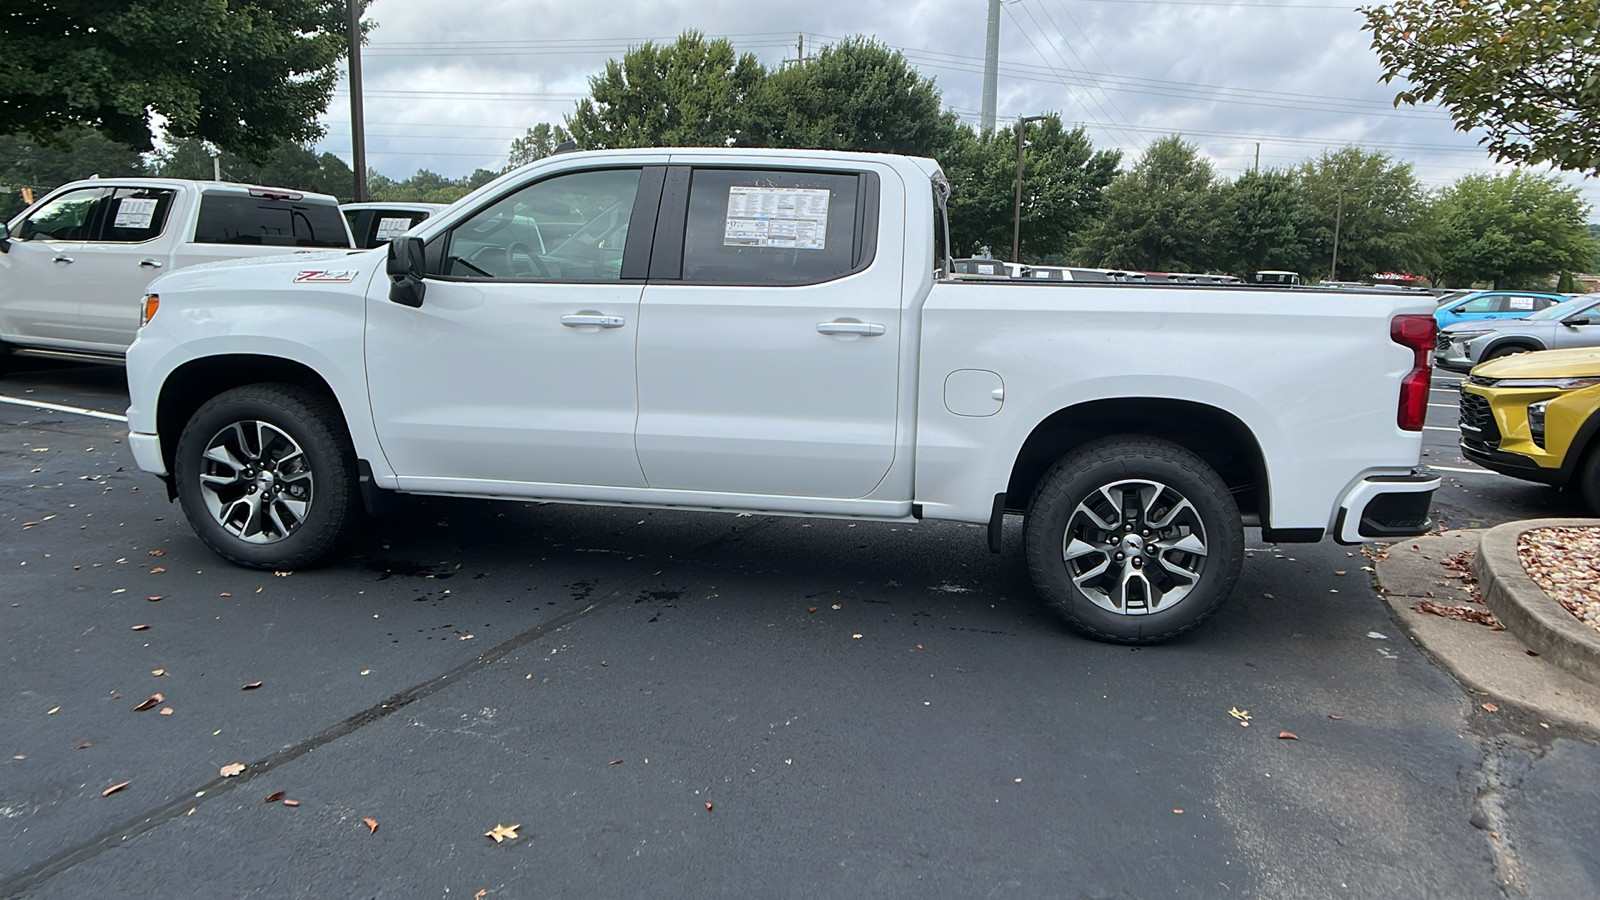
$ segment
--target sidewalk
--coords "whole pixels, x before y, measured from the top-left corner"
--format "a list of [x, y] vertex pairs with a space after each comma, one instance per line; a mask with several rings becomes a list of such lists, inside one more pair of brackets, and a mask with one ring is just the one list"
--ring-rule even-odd
[[[1486, 530], [1464, 530], [1401, 541], [1391, 546], [1374, 563], [1376, 586], [1397, 620], [1432, 658], [1492, 707], [1508, 705], [1525, 711], [1542, 725], [1561, 725], [1600, 736], [1600, 633], [1579, 623], [1529, 579], [1516, 555], [1516, 537], [1526, 530], [1561, 525], [1600, 525], [1600, 520], [1551, 519], [1516, 522]], [[1464, 567], [1461, 551], [1474, 551], [1471, 568], [1481, 585], [1484, 600], [1508, 630], [1498, 630], [1470, 621], [1459, 621], [1412, 609], [1424, 601], [1483, 610], [1463, 583]]]

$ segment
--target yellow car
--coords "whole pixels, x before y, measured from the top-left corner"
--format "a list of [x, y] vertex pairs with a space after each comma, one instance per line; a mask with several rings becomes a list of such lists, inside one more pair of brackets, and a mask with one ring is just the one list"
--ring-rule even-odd
[[1525, 353], [1493, 360], [1476, 366], [1462, 384], [1460, 402], [1461, 451], [1465, 457], [1493, 471], [1532, 481], [1576, 488], [1593, 511], [1600, 515], [1600, 347]]

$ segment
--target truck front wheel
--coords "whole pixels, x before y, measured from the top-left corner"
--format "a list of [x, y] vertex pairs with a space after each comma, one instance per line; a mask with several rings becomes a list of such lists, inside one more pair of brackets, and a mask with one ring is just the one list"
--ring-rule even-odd
[[1231, 592], [1242, 565], [1244, 542], [1240, 513], [1226, 484], [1201, 458], [1178, 444], [1155, 438], [1125, 435], [1097, 439], [1066, 454], [1043, 476], [1031, 500], [1025, 531], [1026, 556], [1032, 578], [1042, 598], [1076, 631], [1100, 641], [1149, 645], [1171, 639], [1205, 622]]
[[220, 556], [238, 565], [267, 569], [294, 569], [313, 562], [341, 541], [359, 517], [358, 477], [355, 456], [339, 411], [329, 398], [297, 386], [282, 384], [256, 384], [229, 390], [209, 400], [192, 415], [179, 440], [173, 466], [179, 500], [195, 533]]

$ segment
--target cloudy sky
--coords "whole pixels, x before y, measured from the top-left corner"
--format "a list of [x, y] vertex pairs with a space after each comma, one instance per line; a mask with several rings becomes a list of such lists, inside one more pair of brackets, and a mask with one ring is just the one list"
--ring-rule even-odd
[[[1355, 7], [1322, 0], [1008, 0], [1002, 5], [998, 113], [1002, 119], [1051, 111], [1087, 127], [1097, 147], [1121, 148], [1129, 165], [1155, 138], [1177, 131], [1199, 146], [1225, 178], [1252, 167], [1258, 148], [1262, 168], [1291, 166], [1311, 156], [1352, 143], [1410, 162], [1426, 186], [1441, 187], [1469, 172], [1494, 170], [1473, 135], [1456, 132], [1442, 109], [1391, 106], [1395, 88], [1379, 82], [1380, 69]], [[378, 24], [363, 55], [369, 166], [395, 179], [424, 168], [450, 177], [504, 165], [510, 141], [536, 122], [559, 122], [606, 61], [647, 40], [666, 42], [690, 27], [730, 41], [771, 67], [794, 57], [800, 35], [809, 49], [853, 34], [869, 35], [901, 51], [942, 89], [945, 104], [973, 124], [979, 117], [988, 0], [805, 0], [801, 2], [742, 0], [374, 0], [367, 16]], [[324, 122], [329, 132], [320, 147], [350, 160], [349, 98], [342, 85]], [[1600, 208], [1600, 182], [1568, 177], [1588, 202]]]

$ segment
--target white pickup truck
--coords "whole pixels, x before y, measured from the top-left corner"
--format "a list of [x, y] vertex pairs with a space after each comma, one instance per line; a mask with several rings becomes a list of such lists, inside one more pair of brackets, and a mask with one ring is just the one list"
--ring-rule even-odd
[[164, 477], [199, 536], [224, 558], [249, 567], [294, 568], [326, 554], [382, 491], [880, 520], [983, 523], [997, 552], [1004, 515], [1025, 514], [1025, 555], [1039, 593], [1071, 626], [1095, 638], [1139, 644], [1170, 638], [1202, 623], [1231, 591], [1244, 556], [1244, 527], [1258, 526], [1268, 541], [1393, 539], [1426, 531], [1437, 478], [1417, 473], [1433, 334], [1432, 302], [1405, 295], [1249, 287], [1018, 281], [949, 275], [943, 176], [933, 160], [886, 155], [739, 149], [656, 149], [558, 154], [503, 176], [384, 248], [353, 255], [186, 269], [157, 279], [144, 303], [146, 321], [128, 355], [130, 443], [140, 467]]
[[157, 178], [109, 178], [78, 181], [58, 187], [0, 229], [0, 354], [12, 350], [119, 360], [133, 339], [140, 320], [136, 300], [157, 274], [184, 266], [229, 259], [283, 254], [298, 249], [352, 248], [353, 242], [335, 197], [241, 184]]

